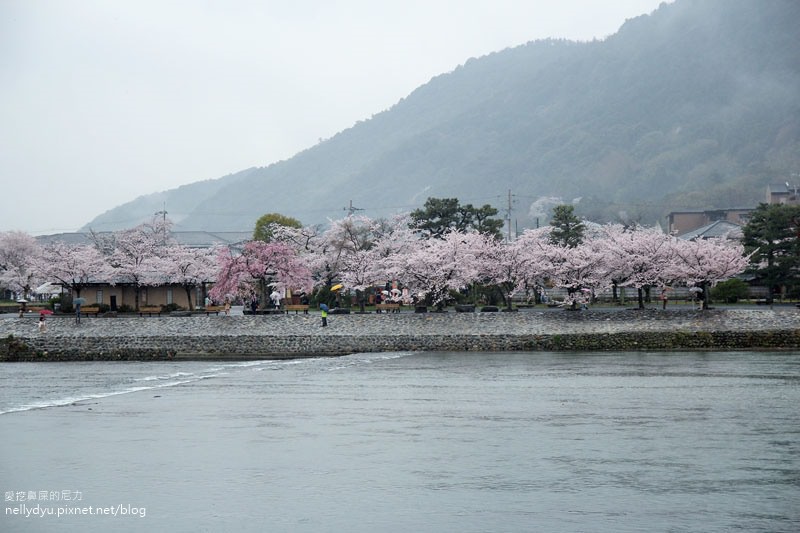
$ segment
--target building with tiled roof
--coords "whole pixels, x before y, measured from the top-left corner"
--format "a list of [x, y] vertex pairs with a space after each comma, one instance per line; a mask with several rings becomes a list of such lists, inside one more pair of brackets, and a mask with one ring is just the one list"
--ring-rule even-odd
[[741, 239], [743, 235], [742, 225], [737, 224], [723, 220], [718, 220], [711, 223], [683, 234], [677, 235], [680, 239], [690, 240], [716, 238], [722, 238]]

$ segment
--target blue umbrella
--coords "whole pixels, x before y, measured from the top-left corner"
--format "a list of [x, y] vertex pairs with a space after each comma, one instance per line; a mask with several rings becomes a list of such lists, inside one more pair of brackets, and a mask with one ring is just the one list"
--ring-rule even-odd
[[319, 306], [319, 307], [321, 310], [326, 312], [330, 310], [329, 309], [327, 305], [323, 303], [322, 302]]

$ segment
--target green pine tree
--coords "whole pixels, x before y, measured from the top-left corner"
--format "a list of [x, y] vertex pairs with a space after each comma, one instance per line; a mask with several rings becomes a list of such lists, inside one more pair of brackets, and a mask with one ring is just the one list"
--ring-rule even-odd
[[556, 205], [553, 210], [553, 216], [550, 222], [552, 229], [550, 235], [550, 241], [551, 243], [573, 248], [577, 246], [583, 242], [585, 227], [584, 223], [574, 214], [574, 206], [570, 205]]

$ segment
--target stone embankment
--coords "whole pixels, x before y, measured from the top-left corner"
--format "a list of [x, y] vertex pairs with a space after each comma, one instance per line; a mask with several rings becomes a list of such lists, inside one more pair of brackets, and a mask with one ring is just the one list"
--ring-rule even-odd
[[731, 308], [704, 311], [685, 309], [662, 310], [600, 309], [580, 311], [534, 308], [511, 313], [412, 313], [331, 315], [328, 328], [322, 328], [318, 314], [240, 316], [236, 317], [216, 316], [108, 317], [82, 318], [80, 325], [70, 316], [48, 317], [46, 331], [40, 332], [37, 326], [38, 316], [0, 318], [0, 360], [28, 360], [258, 359], [332, 356], [363, 352], [402, 351], [574, 351], [800, 349], [800, 311], [793, 307]]

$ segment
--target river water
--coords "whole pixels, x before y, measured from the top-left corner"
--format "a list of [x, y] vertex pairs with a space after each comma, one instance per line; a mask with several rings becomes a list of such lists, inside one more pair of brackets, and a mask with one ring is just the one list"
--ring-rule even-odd
[[800, 532], [800, 357], [795, 353], [729, 353], [412, 353], [358, 354], [346, 357], [222, 364], [205, 362], [4, 364], [0, 370], [0, 476], [5, 498], [1, 531], [180, 531], [419, 532], [739, 531]]

